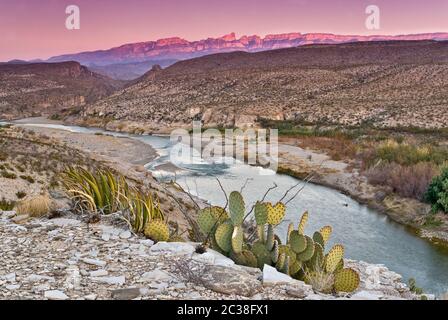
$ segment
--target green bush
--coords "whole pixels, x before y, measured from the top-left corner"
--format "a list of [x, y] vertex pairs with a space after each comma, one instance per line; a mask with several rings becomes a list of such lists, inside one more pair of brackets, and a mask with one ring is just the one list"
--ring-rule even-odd
[[425, 195], [425, 199], [428, 203], [432, 204], [433, 211], [437, 212], [442, 211], [448, 214], [448, 167], [443, 169], [441, 174], [433, 179]]
[[3, 198], [0, 201], [0, 210], [7, 211], [12, 211], [15, 206], [15, 202], [11, 201], [8, 201]]
[[0, 175], [5, 178], [10, 179], [15, 179], [18, 177], [15, 174], [4, 170], [5, 171], [1, 171]]

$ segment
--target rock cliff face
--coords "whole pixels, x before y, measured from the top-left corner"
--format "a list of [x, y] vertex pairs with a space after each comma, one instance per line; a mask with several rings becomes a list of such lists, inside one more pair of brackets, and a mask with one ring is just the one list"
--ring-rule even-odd
[[412, 40], [448, 40], [448, 33], [432, 33], [412, 35], [381, 36], [340, 35], [317, 33], [304, 34], [298, 33], [278, 34], [268, 35], [263, 38], [257, 35], [249, 36], [243, 36], [237, 40], [235, 33], [231, 33], [222, 37], [216, 38], [212, 38], [196, 41], [190, 41], [177, 37], [123, 45], [119, 47], [103, 50], [56, 56], [49, 59], [49, 62], [57, 62], [74, 60], [89, 66], [92, 65], [102, 66], [111, 64], [148, 61], [148, 60], [167, 59], [183, 60], [215, 53], [238, 51], [254, 52], [284, 48], [289, 48], [309, 44], [332, 44], [352, 42], [373, 41]]
[[22, 117], [37, 115], [46, 115], [66, 109], [83, 106], [87, 103], [91, 103], [110, 94], [117, 89], [121, 87], [122, 83], [95, 73], [76, 62], [65, 62], [63, 63], [17, 63], [0, 65], [0, 119]]
[[425, 127], [448, 127], [448, 76], [448, 42], [422, 41], [397, 41], [393, 42], [376, 42], [329, 45], [315, 45], [253, 53], [237, 52], [211, 55], [179, 62], [165, 69], [154, 68], [127, 88], [86, 107], [84, 113], [85, 118], [133, 122], [150, 131], [190, 125], [192, 120], [203, 120], [206, 126], [253, 126], [259, 117], [281, 120], [287, 119], [317, 123], [348, 125], [359, 125], [367, 123], [382, 127], [412, 126]]

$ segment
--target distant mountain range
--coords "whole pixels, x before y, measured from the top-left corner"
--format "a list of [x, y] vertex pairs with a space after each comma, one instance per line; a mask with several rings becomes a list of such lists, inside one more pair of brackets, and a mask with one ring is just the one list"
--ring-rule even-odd
[[243, 52], [220, 53], [178, 62], [164, 69], [156, 67], [124, 89], [86, 106], [81, 116], [91, 125], [103, 125], [110, 129], [131, 131], [136, 130], [151, 132], [191, 125], [191, 120], [202, 120], [205, 126], [240, 127], [256, 125], [259, 118], [300, 121], [306, 123], [346, 125], [350, 126], [369, 125], [392, 128], [399, 127], [448, 127], [448, 41], [374, 41], [331, 45], [312, 45], [253, 53]]
[[311, 44], [331, 44], [366, 41], [414, 40], [448, 40], [448, 33], [431, 33], [408, 35], [386, 36], [376, 35], [370, 36], [348, 35], [339, 35], [320, 33], [310, 33], [306, 34], [298, 33], [278, 34], [268, 35], [263, 38], [257, 35], [249, 36], [243, 36], [237, 39], [235, 33], [231, 33], [222, 37], [212, 38], [196, 41], [190, 41], [177, 37], [137, 43], [127, 44], [106, 50], [61, 55], [50, 58], [48, 62], [76, 61], [89, 67], [152, 61], [157, 60], [183, 60], [216, 53], [239, 51], [254, 52], [294, 47]]

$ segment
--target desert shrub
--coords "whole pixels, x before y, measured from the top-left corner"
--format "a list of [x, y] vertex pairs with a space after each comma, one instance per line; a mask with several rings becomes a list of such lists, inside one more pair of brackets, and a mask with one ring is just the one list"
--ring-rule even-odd
[[438, 211], [442, 211], [448, 214], [448, 166], [442, 170], [442, 173], [434, 178], [427, 189], [425, 196], [425, 200], [432, 205], [433, 211], [437, 212]]
[[416, 280], [414, 278], [410, 278], [408, 281], [408, 285], [411, 292], [421, 295], [423, 293], [423, 289], [417, 286], [416, 284]]
[[21, 175], [20, 178], [30, 183], [34, 183], [35, 181], [36, 180], [32, 177], [27, 175]]
[[2, 177], [9, 179], [16, 179], [17, 177], [17, 175], [11, 172], [9, 172], [5, 170], [2, 170], [4, 171], [0, 171], [2, 172], [0, 173]]
[[15, 206], [15, 202], [11, 201], [8, 201], [3, 198], [0, 201], [0, 210], [5, 211], [9, 211], [13, 210]]
[[48, 195], [41, 195], [36, 197], [26, 200], [19, 202], [16, 207], [16, 210], [19, 215], [23, 214], [27, 214], [33, 217], [40, 217], [48, 213], [50, 209], [51, 205], [51, 201]]
[[410, 166], [405, 166], [395, 163], [385, 163], [369, 169], [365, 173], [370, 183], [374, 185], [378, 185], [390, 187], [392, 191], [405, 198], [411, 198], [419, 200], [423, 200], [425, 194], [431, 181], [438, 173], [438, 167], [428, 162], [423, 162]]
[[430, 162], [439, 165], [443, 164], [444, 162], [448, 160], [448, 150], [445, 148], [435, 146], [427, 144], [423, 145], [414, 145], [407, 143], [399, 143], [394, 140], [388, 140], [369, 150], [363, 154], [363, 159], [364, 163], [367, 168], [380, 162], [395, 163], [406, 166], [410, 166], [422, 162]]
[[52, 114], [50, 117], [51, 120], [60, 120], [62, 119], [61, 115], [57, 114]]
[[403, 197], [412, 198], [419, 200], [423, 200], [426, 192], [433, 178], [440, 172], [436, 165], [426, 162], [422, 162], [410, 166], [406, 166], [395, 163], [386, 163], [373, 167], [366, 171], [366, 176], [371, 184], [390, 187], [392, 191]]
[[18, 199], [22, 199], [26, 197], [27, 193], [26, 195], [26, 192], [20, 191], [16, 193], [16, 195]]

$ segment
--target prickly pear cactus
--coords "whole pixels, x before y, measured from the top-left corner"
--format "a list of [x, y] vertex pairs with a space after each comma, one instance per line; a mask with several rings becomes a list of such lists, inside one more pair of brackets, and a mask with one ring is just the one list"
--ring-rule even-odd
[[325, 259], [325, 268], [326, 272], [331, 273], [333, 273], [342, 259], [344, 254], [344, 247], [341, 245], [335, 245], [328, 253]]
[[315, 243], [319, 243], [323, 248], [325, 246], [325, 242], [323, 236], [320, 232], [316, 231], [313, 235], [313, 240]]
[[267, 219], [268, 224], [273, 225], [277, 225], [282, 221], [284, 217], [286, 212], [286, 208], [284, 204], [279, 202], [274, 206], [270, 203], [267, 204], [267, 212], [268, 216]]
[[254, 243], [251, 249], [252, 253], [254, 254], [257, 259], [257, 266], [261, 269], [263, 268], [265, 264], [270, 265], [272, 264], [271, 253], [266, 248], [265, 244], [261, 242], [258, 242]]
[[[344, 249], [342, 245], [336, 245], [325, 255], [325, 246], [331, 236], [332, 226], [324, 226], [311, 237], [305, 234], [305, 229], [309, 216], [308, 212], [303, 213], [296, 231], [291, 223], [287, 229], [286, 244], [282, 245], [282, 241], [275, 233], [274, 226], [280, 224], [285, 217], [286, 209], [285, 205], [279, 202], [274, 206], [270, 203], [257, 202], [254, 207], [254, 213], [256, 225], [256, 238], [252, 239], [255, 233], [250, 233], [246, 240], [243, 225], [245, 214], [245, 204], [242, 195], [235, 191], [229, 195], [229, 214], [221, 207], [212, 207], [201, 210], [198, 215], [198, 224], [203, 234], [211, 234], [210, 241], [211, 247], [228, 256], [238, 264], [253, 267], [263, 268], [265, 264], [276, 267], [280, 271], [290, 275], [299, 280], [324, 277], [330, 280], [324, 288], [320, 287], [316, 290], [325, 290], [328, 294], [335, 291], [348, 292], [355, 291], [359, 284], [359, 275], [353, 269], [344, 269], [344, 263], [343, 259]], [[166, 235], [157, 238], [168, 240], [169, 232], [166, 225], [156, 227], [157, 223], [151, 229], [152, 238], [157, 241], [163, 241], [155, 239], [155, 234], [162, 234], [158, 230], [166, 228]], [[250, 238], [253, 242], [245, 243]]]
[[234, 226], [240, 225], [243, 223], [245, 212], [245, 205], [244, 200], [242, 196], [239, 192], [235, 191], [234, 191], [230, 194], [229, 199], [229, 203], [230, 219], [231, 219]]
[[324, 252], [323, 248], [319, 243], [315, 243], [314, 253], [312, 258], [307, 262], [307, 267], [312, 270], [319, 270], [323, 269], [324, 261]]
[[300, 253], [304, 251], [307, 247], [307, 241], [305, 236], [301, 234], [296, 230], [295, 230], [291, 232], [290, 237], [289, 244], [292, 250], [296, 253]]
[[291, 234], [294, 230], [294, 224], [292, 223], [291, 222], [288, 226], [286, 241], [287, 244], [289, 244], [290, 240]]
[[304, 234], [304, 231], [309, 217], [309, 213], [306, 211], [302, 216], [298, 226], [298, 231], [300, 234]]
[[146, 224], [146, 226], [144, 232], [145, 236], [157, 242], [164, 241], [168, 241], [170, 237], [169, 227], [168, 226], [164, 221], [160, 220], [153, 220]]
[[228, 220], [222, 224], [218, 227], [215, 233], [215, 238], [216, 242], [221, 249], [225, 252], [229, 252], [232, 248], [232, 243], [231, 243], [233, 231], [234, 231], [234, 228], [230, 220]]
[[309, 260], [313, 257], [315, 248], [314, 243], [314, 241], [309, 236], [305, 236], [306, 240], [306, 245], [307, 243], [306, 249], [302, 252], [297, 255], [298, 260], [305, 262]]
[[266, 247], [268, 251], [270, 251], [272, 250], [274, 246], [275, 236], [274, 229], [272, 225], [268, 225], [268, 229], [266, 239]]
[[243, 236], [244, 238], [243, 230], [242, 226], [235, 226], [232, 235], [231, 240], [231, 244], [233, 252], [239, 254], [237, 253], [241, 253], [243, 249]]
[[325, 226], [321, 228], [319, 232], [320, 232], [323, 238], [325, 244], [327, 243], [332, 233], [332, 227], [330, 226]]
[[334, 282], [334, 289], [338, 292], [351, 292], [355, 291], [358, 287], [360, 282], [360, 278], [358, 273], [355, 270], [348, 268], [339, 271], [335, 273]]
[[248, 250], [244, 250], [240, 253], [232, 253], [231, 252], [230, 257], [236, 264], [250, 267], [257, 268], [258, 264], [257, 259], [253, 253]]
[[254, 209], [254, 212], [256, 223], [259, 226], [263, 225], [263, 226], [267, 223], [268, 217], [268, 209], [265, 203], [257, 202]]

